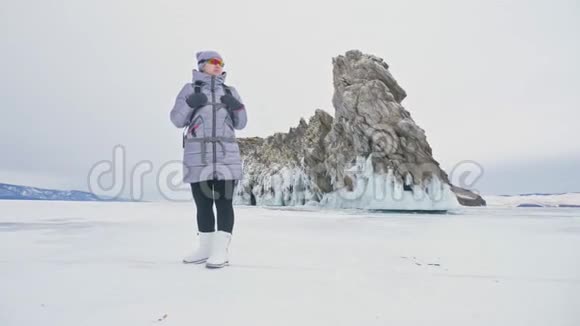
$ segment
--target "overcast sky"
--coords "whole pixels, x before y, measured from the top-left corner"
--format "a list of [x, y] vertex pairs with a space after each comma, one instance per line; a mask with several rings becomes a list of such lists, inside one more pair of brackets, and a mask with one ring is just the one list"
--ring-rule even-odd
[[[182, 159], [181, 130], [172, 126], [168, 115], [179, 89], [191, 79], [195, 52], [206, 49], [218, 50], [226, 60], [227, 83], [237, 87], [247, 107], [248, 125], [238, 136], [266, 136], [295, 127], [301, 117], [308, 119], [318, 107], [334, 115], [332, 104], [332, 58], [354, 48], [384, 58], [397, 81], [409, 93], [403, 104], [426, 133], [435, 157], [448, 172], [462, 161], [474, 161], [484, 169], [474, 188], [483, 193], [502, 193], [580, 191], [580, 91], [580, 4], [576, 1], [283, 1], [164, 1], [110, 0], [88, 1], [64, 0], [13, 1], [1, 0], [0, 30], [0, 182], [57, 188], [87, 190], [87, 173], [96, 162], [112, 159], [113, 148], [117, 143], [125, 147], [129, 168], [144, 160], [152, 162], [154, 174], [166, 162]], [[157, 198], [152, 187], [147, 188], [148, 197]]]

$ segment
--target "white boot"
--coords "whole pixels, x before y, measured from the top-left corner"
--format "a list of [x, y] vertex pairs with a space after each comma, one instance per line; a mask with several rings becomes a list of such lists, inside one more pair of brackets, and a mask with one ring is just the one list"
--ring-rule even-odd
[[231, 239], [232, 234], [228, 232], [222, 231], [217, 231], [214, 237], [214, 240], [212, 244], [211, 254], [209, 258], [206, 263], [206, 268], [220, 268], [225, 266], [229, 264], [228, 252], [229, 246]]
[[206, 262], [210, 255], [212, 246], [212, 240], [215, 232], [198, 232], [199, 245], [197, 249], [183, 259], [183, 263], [193, 263], [198, 264]]

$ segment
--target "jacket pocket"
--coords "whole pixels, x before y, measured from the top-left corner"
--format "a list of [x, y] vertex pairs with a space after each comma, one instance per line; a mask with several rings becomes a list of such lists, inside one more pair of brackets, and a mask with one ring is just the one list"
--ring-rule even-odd
[[235, 133], [233, 125], [233, 122], [230, 115], [229, 116], [229, 112], [224, 119], [224, 121], [222, 127], [222, 136], [227, 137], [235, 137]]
[[202, 145], [200, 141], [196, 141], [193, 139], [200, 139], [205, 137], [205, 122], [203, 116], [199, 115], [194, 117], [190, 125], [188, 126], [184, 141], [184, 154], [186, 155], [197, 154], [202, 152]]
[[190, 138], [201, 138], [205, 136], [205, 125], [204, 121], [203, 116], [199, 115], [198, 116], [194, 118], [188, 128], [187, 137]]

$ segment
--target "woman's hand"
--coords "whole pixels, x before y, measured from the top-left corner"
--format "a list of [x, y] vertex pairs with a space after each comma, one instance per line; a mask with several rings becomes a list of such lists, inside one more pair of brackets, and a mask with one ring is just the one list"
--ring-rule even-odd
[[186, 100], [186, 104], [187, 102], [188, 106], [194, 109], [204, 105], [207, 104], [208, 100], [207, 96], [203, 93], [192, 93]]
[[236, 110], [242, 107], [243, 105], [242, 103], [238, 101], [235, 97], [229, 94], [226, 94], [220, 98], [223, 104], [224, 103], [225, 104], [228, 110], [229, 111]]

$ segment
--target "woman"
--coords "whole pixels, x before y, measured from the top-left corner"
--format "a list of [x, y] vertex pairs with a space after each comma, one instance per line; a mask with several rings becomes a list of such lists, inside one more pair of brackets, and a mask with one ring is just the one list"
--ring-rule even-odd
[[[219, 268], [228, 265], [228, 249], [231, 239], [234, 222], [233, 199], [234, 187], [242, 177], [242, 164], [234, 129], [241, 130], [246, 126], [247, 120], [246, 110], [238, 93], [235, 88], [224, 84], [226, 74], [223, 70], [224, 63], [222, 58], [216, 51], [203, 51], [196, 54], [198, 70], [193, 69], [193, 82], [185, 85], [179, 93], [170, 114], [171, 121], [178, 128], [186, 127], [184, 137], [183, 181], [191, 185], [192, 194], [197, 208], [197, 220], [199, 244], [197, 249], [183, 259], [183, 263], [206, 263], [207, 268]], [[214, 202], [217, 210], [217, 232], [215, 229]]]

